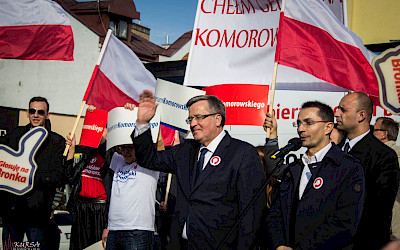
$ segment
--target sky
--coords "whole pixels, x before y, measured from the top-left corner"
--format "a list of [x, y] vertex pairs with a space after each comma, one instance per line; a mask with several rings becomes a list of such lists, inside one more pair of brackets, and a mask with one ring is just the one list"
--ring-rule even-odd
[[141, 20], [141, 25], [150, 28], [150, 41], [158, 45], [166, 43], [166, 36], [169, 35], [169, 43], [171, 44], [177, 40], [184, 33], [193, 29], [195, 19], [197, 4], [197, 0], [133, 0], [137, 11], [140, 12]]

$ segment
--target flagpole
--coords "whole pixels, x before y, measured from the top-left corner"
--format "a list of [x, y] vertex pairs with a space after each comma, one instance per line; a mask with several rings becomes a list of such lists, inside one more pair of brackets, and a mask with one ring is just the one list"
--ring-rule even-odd
[[[105, 50], [107, 46], [112, 33], [112, 30], [109, 29], [106, 35], [100, 54], [90, 81], [87, 89], [90, 90], [92, 84], [95, 76], [96, 72], [95, 72], [99, 65], [100, 64], [105, 52]], [[82, 112], [84, 107], [86, 103], [86, 100], [83, 100], [80, 109], [77, 116], [73, 127], [70, 134], [71, 134], [71, 139], [75, 134], [75, 132], [78, 124], [81, 117]], [[63, 156], [66, 156], [68, 153], [70, 146], [71, 145], [66, 145], [66, 147], [64, 151]], [[85, 95], [86, 97], [86, 92]]]
[[[277, 74], [278, 62], [275, 62], [274, 65], [273, 77], [271, 86], [270, 97], [270, 102], [268, 108], [268, 113], [271, 115], [273, 115], [273, 106], [275, 93], [276, 81]], [[268, 127], [266, 133], [266, 138], [269, 138], [270, 134], [270, 130]]]
[[[79, 111], [77, 116], [73, 127], [71, 133], [71, 139], [74, 135], [81, 116], [84, 106], [86, 103], [86, 101], [82, 101], [82, 103]], [[66, 156], [68, 153], [70, 146], [71, 145], [66, 145], [66, 147], [64, 151], [63, 156]]]
[[[268, 112], [272, 117], [273, 113], [273, 106], [275, 94], [276, 83], [278, 64], [279, 64], [278, 61], [275, 60], [274, 66], [273, 77], [271, 87], [270, 102], [268, 108]], [[282, 5], [281, 14], [283, 13], [285, 8], [286, 2], [286, 0], [282, 0]], [[271, 129], [267, 128], [266, 133], [266, 138], [269, 138], [270, 134], [270, 130]], [[280, 31], [280, 26], [278, 31], [279, 33]], [[278, 51], [274, 52], [277, 53], [277, 52]], [[281, 22], [281, 17], [280, 20]], [[278, 49], [277, 47], [276, 50]]]
[[[165, 200], [164, 198], [165, 205], [167, 205], [168, 197], [170, 189], [172, 177], [172, 174], [170, 173], [169, 172], [168, 177], [166, 189]], [[172, 146], [174, 146], [180, 143], [179, 138], [179, 133], [176, 129], [175, 134], [174, 140]]]
[[[164, 145], [162, 136], [161, 131], [161, 125], [160, 125], [158, 134], [157, 143], [157, 149], [158, 151], [165, 150], [165, 146]], [[170, 189], [172, 174], [170, 173], [169, 172], [168, 177], [166, 189], [165, 200], [164, 198], [165, 205], [167, 204], [169, 191]]]
[[170, 174], [169, 172], [168, 177], [166, 189], [165, 200], [164, 198], [165, 205], [167, 205], [169, 193], [171, 184], [172, 176], [171, 172]]

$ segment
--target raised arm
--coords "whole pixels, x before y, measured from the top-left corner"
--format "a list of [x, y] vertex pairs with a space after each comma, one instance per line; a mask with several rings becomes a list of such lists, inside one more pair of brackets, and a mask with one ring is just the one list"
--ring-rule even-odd
[[144, 90], [140, 95], [140, 101], [138, 109], [137, 119], [136, 124], [139, 125], [143, 125], [148, 124], [150, 120], [154, 117], [158, 104], [155, 103], [155, 98], [153, 94], [150, 90]]

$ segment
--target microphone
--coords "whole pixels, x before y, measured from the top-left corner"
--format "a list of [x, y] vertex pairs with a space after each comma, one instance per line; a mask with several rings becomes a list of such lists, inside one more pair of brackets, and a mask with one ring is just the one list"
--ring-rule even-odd
[[299, 150], [302, 146], [302, 143], [300, 138], [293, 138], [289, 140], [288, 144], [284, 147], [275, 152], [271, 157], [273, 159], [275, 159], [284, 156], [290, 152], [291, 151], [295, 151]]

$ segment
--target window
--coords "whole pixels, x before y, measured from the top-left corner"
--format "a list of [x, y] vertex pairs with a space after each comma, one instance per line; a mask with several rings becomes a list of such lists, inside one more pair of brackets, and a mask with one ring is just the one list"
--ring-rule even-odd
[[109, 29], [111, 29], [112, 30], [114, 35], [120, 38], [122, 38], [126, 40], [128, 37], [128, 24], [126, 21], [120, 20], [110, 19], [109, 24]]
[[126, 21], [120, 21], [119, 33], [119, 37], [126, 39], [128, 38], [128, 25]]

